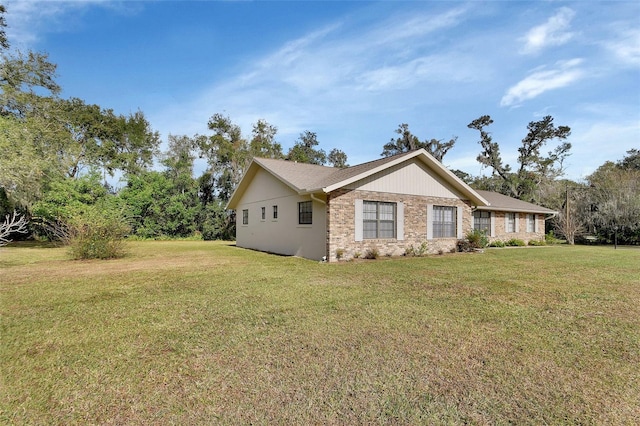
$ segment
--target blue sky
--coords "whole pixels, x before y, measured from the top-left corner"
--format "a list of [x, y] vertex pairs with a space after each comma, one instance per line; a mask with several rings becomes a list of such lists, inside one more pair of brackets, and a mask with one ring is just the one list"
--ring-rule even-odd
[[444, 159], [445, 165], [476, 175], [489, 172], [475, 160], [480, 150], [478, 133], [466, 125], [483, 114], [491, 115], [495, 123], [488, 128], [501, 147], [504, 161], [513, 165], [528, 123], [552, 114], [557, 125], [571, 126], [572, 154], [565, 164], [567, 177], [579, 180], [592, 172], [606, 160], [619, 161], [628, 149], [640, 147], [640, 2], [505, 2], [402, 2], [328, 1], [324, 2], [104, 1], [7, 1], [7, 33], [14, 48], [47, 51], [57, 67], [63, 97], [77, 97], [125, 115], [141, 109], [165, 141], [168, 134], [207, 134], [207, 119], [219, 111], [231, 117], [249, 138], [253, 123], [261, 118], [278, 127], [277, 139], [287, 151], [304, 130], [316, 132], [322, 149], [340, 148], [347, 153], [350, 165], [376, 159], [400, 123], [408, 123], [412, 132], [422, 139], [459, 137], [457, 143]]

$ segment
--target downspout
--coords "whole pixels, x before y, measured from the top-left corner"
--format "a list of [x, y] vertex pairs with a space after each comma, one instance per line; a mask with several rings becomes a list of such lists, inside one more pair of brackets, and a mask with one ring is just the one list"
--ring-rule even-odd
[[309, 194], [311, 199], [320, 203], [326, 205], [326, 202], [316, 197], [315, 197], [313, 193], [311, 193]]

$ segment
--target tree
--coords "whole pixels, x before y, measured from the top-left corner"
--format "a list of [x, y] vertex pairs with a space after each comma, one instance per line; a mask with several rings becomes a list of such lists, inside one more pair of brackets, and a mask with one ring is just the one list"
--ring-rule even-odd
[[318, 143], [316, 133], [307, 130], [300, 134], [299, 138], [294, 145], [289, 151], [286, 160], [319, 165], [324, 165], [327, 161], [327, 156], [325, 151], [321, 149], [317, 149], [313, 148], [320, 144]]
[[410, 132], [408, 124], [404, 123], [399, 125], [395, 131], [399, 136], [383, 146], [383, 151], [380, 156], [387, 157], [419, 149], [424, 149], [441, 162], [446, 154], [456, 143], [458, 137], [454, 137], [446, 142], [435, 139], [420, 141], [418, 137], [414, 135]]
[[347, 155], [341, 150], [335, 148], [330, 151], [328, 158], [328, 163], [334, 167], [340, 168], [344, 168], [348, 167], [347, 160]]
[[7, 25], [6, 26], [6, 21], [4, 15], [6, 13], [6, 9], [5, 6], [0, 4], [0, 48], [4, 49], [8, 49], [10, 45], [7, 39], [5, 29]]
[[546, 116], [542, 120], [528, 123], [528, 133], [522, 141], [522, 145], [518, 150], [518, 165], [515, 170], [509, 165], [502, 162], [499, 144], [493, 141], [490, 133], [484, 129], [494, 122], [489, 115], [485, 115], [471, 122], [468, 127], [479, 131], [482, 150], [476, 160], [482, 164], [492, 169], [493, 175], [498, 177], [502, 184], [500, 192], [506, 195], [531, 202], [539, 202], [536, 192], [539, 186], [555, 179], [563, 174], [563, 161], [569, 154], [571, 144], [563, 141], [545, 156], [541, 154], [541, 149], [552, 140], [564, 141], [571, 133], [570, 128], [566, 126], [554, 126], [552, 116]]
[[253, 125], [252, 136], [249, 146], [251, 157], [257, 157], [278, 159], [282, 159], [284, 156], [282, 151], [282, 147], [279, 143], [275, 141], [275, 136], [277, 132], [277, 128], [264, 120], [260, 119]]
[[591, 220], [598, 234], [609, 241], [619, 240], [625, 243], [640, 243], [640, 169], [619, 167], [623, 162], [616, 164], [608, 161], [586, 179], [591, 186], [589, 203], [592, 207]]
[[247, 168], [251, 159], [248, 143], [242, 136], [240, 127], [232, 122], [229, 117], [218, 113], [213, 115], [208, 122], [208, 128], [214, 132], [212, 136], [197, 136], [196, 141], [201, 157], [206, 157], [218, 198], [227, 201]]
[[7, 214], [4, 221], [0, 225], [0, 247], [8, 244], [13, 240], [9, 239], [11, 234], [18, 233], [22, 233], [24, 234], [28, 232], [28, 221], [24, 215], [18, 215], [14, 209], [13, 214]]

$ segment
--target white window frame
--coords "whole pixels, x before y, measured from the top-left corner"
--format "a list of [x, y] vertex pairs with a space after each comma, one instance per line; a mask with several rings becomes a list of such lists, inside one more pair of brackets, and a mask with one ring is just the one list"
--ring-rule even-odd
[[[393, 202], [371, 201], [365, 200], [363, 203], [363, 239], [396, 239], [397, 227], [397, 203]], [[381, 210], [382, 205], [392, 207], [392, 220], [386, 219], [382, 219], [381, 217], [383, 213]], [[391, 223], [392, 236], [381, 236], [382, 231], [381, 230], [382, 224], [387, 224]], [[366, 224], [374, 225], [374, 235], [367, 235], [367, 228]], [[375, 215], [375, 217], [371, 218], [371, 214]]]

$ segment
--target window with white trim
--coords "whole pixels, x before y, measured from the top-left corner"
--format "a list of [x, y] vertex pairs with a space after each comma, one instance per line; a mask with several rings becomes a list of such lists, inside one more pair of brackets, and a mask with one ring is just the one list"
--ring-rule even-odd
[[243, 225], [248, 225], [249, 211], [248, 209], [243, 209], [242, 212], [243, 217], [242, 222]]
[[516, 214], [514, 213], [505, 213], [506, 220], [505, 223], [505, 232], [511, 233], [515, 233], [516, 231]]
[[535, 233], [536, 231], [536, 215], [534, 214], [527, 214], [527, 232], [530, 233]]
[[434, 205], [433, 208], [433, 222], [432, 220], [433, 234], [433, 238], [455, 238], [457, 235], [457, 207], [453, 206], [438, 206]]
[[491, 212], [489, 211], [477, 210], [473, 212], [474, 222], [474, 230], [485, 231], [488, 236], [491, 232]]
[[265, 220], [266, 218], [266, 207], [261, 207], [261, 220]]
[[312, 201], [298, 202], [299, 218], [299, 224], [312, 224], [312, 209], [313, 211]]
[[279, 206], [275, 205], [273, 207], [273, 219], [277, 219], [278, 217], [278, 207]]
[[397, 212], [396, 203], [387, 202], [363, 201], [363, 239], [391, 239], [396, 238], [396, 230]]

